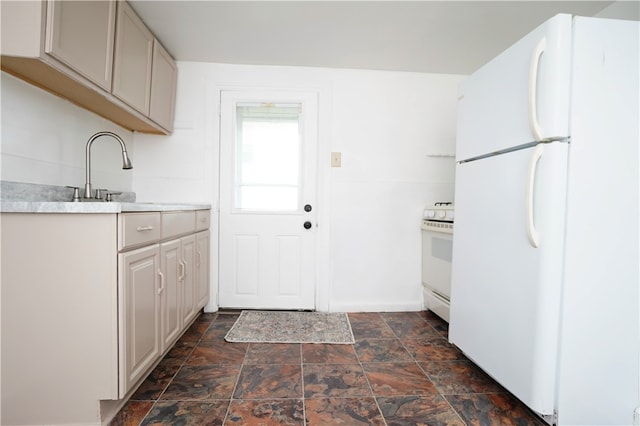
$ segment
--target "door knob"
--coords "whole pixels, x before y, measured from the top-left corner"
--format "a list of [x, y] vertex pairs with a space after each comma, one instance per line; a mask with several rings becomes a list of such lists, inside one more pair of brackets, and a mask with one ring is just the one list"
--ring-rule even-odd
[[310, 229], [312, 227], [312, 223], [310, 221], [306, 221], [303, 225], [305, 229]]
[[312, 206], [310, 204], [306, 204], [304, 207], [304, 211], [307, 212], [311, 212], [312, 210]]

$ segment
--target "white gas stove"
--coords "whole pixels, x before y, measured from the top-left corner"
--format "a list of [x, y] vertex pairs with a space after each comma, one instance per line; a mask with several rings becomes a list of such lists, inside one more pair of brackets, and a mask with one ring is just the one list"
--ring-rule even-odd
[[454, 221], [455, 215], [453, 202], [437, 202], [430, 206], [426, 207], [423, 214], [422, 225], [422, 274], [423, 294], [425, 307], [432, 311], [448, 322], [449, 320], [451, 279], [451, 267]]
[[453, 233], [453, 226], [455, 214], [454, 211], [454, 206], [452, 202], [437, 202], [432, 206], [428, 206], [423, 213], [423, 229], [427, 229], [439, 232]]

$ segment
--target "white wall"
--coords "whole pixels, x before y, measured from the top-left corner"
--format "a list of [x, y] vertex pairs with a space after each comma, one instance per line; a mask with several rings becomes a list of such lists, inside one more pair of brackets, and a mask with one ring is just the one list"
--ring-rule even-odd
[[[114, 132], [124, 139], [135, 168], [135, 157], [132, 133], [108, 121], [69, 102], [2, 72], [0, 80], [1, 111], [0, 176], [1, 180], [53, 185], [66, 185], [83, 187], [85, 180], [85, 143], [96, 132], [106, 130]], [[119, 144], [103, 136], [92, 144], [92, 180], [94, 187], [114, 190], [131, 191], [132, 185], [132, 172], [123, 170]]]
[[594, 16], [604, 18], [632, 20], [640, 20], [640, 2], [629, 0], [617, 0]]
[[[324, 310], [393, 310], [420, 309], [420, 215], [426, 203], [453, 199], [454, 162], [451, 158], [427, 157], [427, 153], [453, 152], [455, 144], [455, 110], [457, 87], [463, 76], [309, 68], [241, 66], [180, 62], [175, 133], [169, 137], [136, 134], [2, 72], [1, 77], [1, 180], [33, 183], [82, 186], [84, 182], [86, 141], [93, 133], [103, 130], [114, 131], [124, 139], [134, 164], [134, 171], [122, 171], [118, 144], [100, 138], [93, 145], [92, 181], [96, 186], [117, 190], [136, 191], [139, 201], [209, 202], [217, 207], [218, 177], [218, 102], [220, 89], [232, 87], [291, 88], [317, 91], [320, 95], [320, 128], [319, 243], [317, 308]], [[329, 167], [330, 151], [342, 151], [342, 169]], [[216, 309], [217, 276], [214, 271], [212, 303], [208, 309]], [[217, 247], [213, 244], [212, 261], [217, 261]], [[218, 231], [213, 227], [213, 242]]]
[[[458, 85], [463, 76], [293, 67], [243, 66], [181, 62], [179, 66], [178, 91], [175, 133], [169, 137], [135, 134], [136, 166], [133, 185], [140, 201], [208, 202], [218, 206], [218, 113], [219, 91], [223, 88], [312, 89], [320, 94], [319, 199], [319, 240], [317, 309], [344, 311], [417, 310], [422, 307], [420, 270], [420, 220], [423, 207], [429, 202], [453, 200], [454, 162], [452, 158], [427, 157], [427, 153], [453, 153], [455, 144], [455, 111]], [[330, 168], [330, 151], [342, 151], [342, 168]], [[214, 271], [212, 303], [208, 309], [215, 309], [217, 284]], [[217, 260], [216, 247], [212, 248], [212, 263]], [[212, 221], [217, 224], [217, 213]]]
[[331, 242], [332, 278], [331, 307], [337, 310], [392, 310], [419, 309], [421, 304], [420, 251], [420, 220], [423, 208], [428, 202], [453, 200], [454, 158], [429, 158], [426, 153], [455, 152], [455, 111], [457, 87], [460, 77], [454, 76], [350, 71], [334, 73], [333, 82], [332, 151], [343, 151], [343, 167], [332, 172], [332, 237]]

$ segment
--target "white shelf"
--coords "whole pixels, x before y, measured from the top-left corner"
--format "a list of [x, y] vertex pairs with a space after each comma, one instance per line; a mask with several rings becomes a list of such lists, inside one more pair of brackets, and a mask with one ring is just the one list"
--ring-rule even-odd
[[455, 153], [427, 153], [426, 155], [429, 157], [440, 157], [455, 158]]

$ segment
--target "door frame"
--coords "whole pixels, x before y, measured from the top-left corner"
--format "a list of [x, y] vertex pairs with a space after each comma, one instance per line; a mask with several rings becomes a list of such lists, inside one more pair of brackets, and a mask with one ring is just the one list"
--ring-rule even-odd
[[217, 171], [212, 176], [212, 199], [215, 203], [212, 213], [212, 230], [211, 261], [212, 269], [210, 302], [206, 309], [207, 312], [216, 312], [219, 307], [219, 262], [220, 240], [219, 236], [220, 216], [220, 193], [221, 103], [222, 93], [226, 91], [239, 91], [256, 92], [263, 91], [288, 93], [293, 92], [314, 92], [318, 98], [317, 111], [317, 168], [316, 191], [316, 209], [315, 270], [315, 311], [330, 312], [331, 280], [330, 238], [331, 232], [331, 176], [330, 157], [331, 151], [330, 136], [331, 108], [332, 98], [330, 84], [296, 87], [231, 85], [214, 85], [207, 87], [208, 104], [206, 109], [214, 118], [212, 127], [207, 129], [208, 139], [214, 141], [211, 169]]

